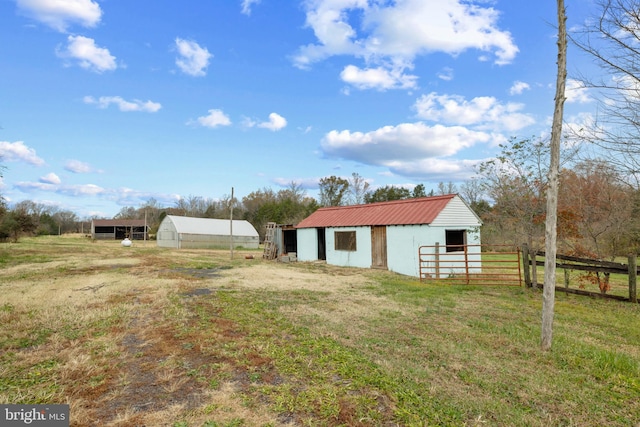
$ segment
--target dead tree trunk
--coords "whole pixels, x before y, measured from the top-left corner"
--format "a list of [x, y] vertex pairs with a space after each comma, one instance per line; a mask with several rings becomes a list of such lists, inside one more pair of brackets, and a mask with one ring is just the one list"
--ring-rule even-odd
[[557, 237], [557, 214], [559, 179], [560, 149], [563, 119], [563, 110], [565, 98], [567, 51], [566, 18], [564, 0], [557, 0], [558, 30], [557, 46], [558, 46], [557, 76], [554, 113], [552, 126], [549, 175], [547, 193], [547, 215], [545, 225], [545, 259], [542, 322], [541, 347], [546, 351], [551, 349], [552, 339], [555, 296]]

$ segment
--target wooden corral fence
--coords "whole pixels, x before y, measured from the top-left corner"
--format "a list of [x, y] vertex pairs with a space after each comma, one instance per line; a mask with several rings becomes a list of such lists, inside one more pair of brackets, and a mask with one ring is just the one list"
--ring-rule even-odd
[[431, 280], [449, 284], [484, 285], [505, 285], [522, 286], [521, 263], [521, 252], [519, 248], [514, 246], [500, 245], [443, 245], [436, 243], [436, 245], [419, 247], [419, 272], [421, 281]]
[[[564, 281], [563, 286], [556, 285], [555, 289], [562, 292], [588, 296], [612, 299], [637, 303], [637, 279], [638, 273], [637, 258], [636, 254], [628, 255], [628, 264], [592, 259], [556, 254], [556, 268], [564, 271]], [[628, 276], [628, 296], [616, 295], [603, 292], [595, 292], [570, 287], [571, 283], [571, 271], [576, 271], [590, 273], [599, 280], [608, 282], [611, 274], [623, 275]], [[531, 271], [533, 265], [544, 267], [545, 263], [544, 259], [545, 253], [541, 251], [531, 254], [526, 244], [522, 248], [525, 286], [529, 287], [533, 286]], [[562, 276], [558, 275], [561, 278], [556, 281], [560, 282]], [[542, 287], [541, 283], [537, 286]]]

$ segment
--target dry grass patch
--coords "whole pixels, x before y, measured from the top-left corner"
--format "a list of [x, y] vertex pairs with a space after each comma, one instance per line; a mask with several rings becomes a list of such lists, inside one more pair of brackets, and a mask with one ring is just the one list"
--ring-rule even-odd
[[353, 425], [372, 426], [411, 425], [483, 425], [536, 426], [559, 425], [633, 425], [640, 417], [640, 330], [640, 307], [558, 294], [554, 351], [546, 354], [538, 350], [540, 294], [515, 288], [482, 288], [426, 285], [391, 273], [334, 267], [312, 263], [281, 264], [238, 256], [231, 260], [227, 251], [199, 250], [178, 251], [154, 248], [150, 242], [123, 249], [118, 242], [90, 242], [84, 239], [46, 238], [0, 247], [0, 291], [4, 295], [0, 310], [0, 401], [4, 403], [70, 403], [73, 426], [207, 426]]

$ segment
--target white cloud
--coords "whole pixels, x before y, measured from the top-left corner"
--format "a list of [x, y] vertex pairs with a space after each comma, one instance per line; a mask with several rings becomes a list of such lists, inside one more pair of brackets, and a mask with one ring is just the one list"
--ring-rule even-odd
[[[231, 120], [222, 110], [218, 109], [210, 109], [207, 116], [202, 116], [197, 118], [196, 123], [202, 126], [211, 128], [215, 128], [219, 126], [226, 126], [231, 125]], [[193, 120], [188, 123], [193, 123]]]
[[479, 130], [510, 131], [516, 131], [533, 124], [535, 120], [529, 115], [519, 112], [524, 108], [523, 104], [513, 103], [502, 104], [495, 97], [476, 97], [469, 101], [459, 95], [439, 95], [435, 93], [421, 96], [414, 105], [417, 112], [417, 116], [423, 119], [436, 122], [474, 127]]
[[117, 66], [115, 57], [111, 55], [108, 49], [96, 46], [95, 41], [90, 38], [82, 36], [76, 36], [70, 35], [67, 40], [67, 45], [64, 49], [58, 48], [57, 53], [59, 57], [77, 60], [79, 66], [85, 69], [99, 73], [115, 70]]
[[[510, 33], [497, 27], [499, 13], [491, 7], [484, 7], [461, 0], [408, 0], [393, 2], [384, 2], [373, 0], [316, 0], [306, 2], [306, 25], [313, 30], [317, 43], [301, 46], [293, 59], [295, 65], [306, 69], [314, 63], [335, 55], [348, 55], [364, 59], [368, 69], [383, 68], [401, 75], [405, 69], [411, 69], [416, 56], [439, 52], [443, 52], [454, 56], [471, 49], [481, 51], [484, 58], [492, 54], [496, 64], [507, 64], [513, 60], [518, 51]], [[361, 22], [359, 27], [352, 26], [352, 22]]]
[[287, 122], [285, 118], [274, 112], [269, 115], [269, 121], [263, 122], [256, 125], [259, 127], [268, 129], [272, 131], [277, 131], [282, 129], [287, 126]]
[[185, 73], [192, 76], [202, 76], [206, 75], [206, 70], [209, 64], [209, 60], [213, 55], [209, 53], [207, 49], [202, 47], [197, 42], [186, 40], [180, 38], [176, 38], [175, 43], [179, 56], [176, 60], [176, 65]]
[[319, 178], [292, 178], [277, 177], [270, 180], [281, 187], [286, 188], [290, 186], [292, 182], [306, 190], [314, 189], [318, 189], [319, 185]]
[[90, 0], [17, 0], [17, 7], [21, 13], [43, 23], [56, 30], [62, 32], [66, 32], [67, 28], [72, 24], [78, 24], [85, 27], [94, 27], [100, 22], [102, 13], [99, 4]]
[[449, 81], [453, 80], [454, 76], [454, 70], [449, 67], [444, 67], [437, 75], [437, 77], [445, 81]]
[[65, 164], [64, 169], [73, 173], [89, 173], [93, 171], [92, 167], [88, 164], [77, 160], [70, 160]]
[[569, 103], [580, 103], [580, 104], [592, 102], [593, 100], [589, 94], [589, 90], [585, 87], [583, 83], [577, 80], [573, 79], [567, 79], [566, 84], [565, 90], [566, 102]]
[[259, 4], [261, 0], [242, 0], [241, 5], [241, 13], [242, 13], [246, 15], [250, 15], [252, 6], [255, 5]]
[[131, 206], [140, 205], [152, 198], [156, 200], [161, 204], [172, 205], [181, 197], [176, 194], [170, 194], [146, 192], [139, 191], [128, 188], [120, 188], [116, 189], [104, 188], [94, 184], [62, 185], [53, 173], [41, 178], [39, 182], [19, 182], [13, 186], [17, 189], [25, 193], [44, 192], [53, 193], [64, 196], [83, 199], [87, 197], [94, 197], [116, 202], [119, 206]]
[[42, 183], [48, 184], [52, 184], [56, 185], [61, 183], [61, 179], [54, 173], [50, 173], [40, 178], [39, 181]]
[[490, 141], [492, 136], [487, 133], [470, 130], [460, 126], [447, 127], [442, 125], [429, 126], [421, 122], [415, 123], [405, 123], [395, 126], [386, 126], [370, 132], [332, 131], [325, 135], [321, 143], [321, 147], [326, 156], [351, 160], [371, 165], [392, 167], [405, 162], [413, 162], [419, 159], [439, 158], [451, 156], [478, 143], [485, 143]]
[[414, 161], [404, 162], [394, 162], [388, 165], [390, 171], [398, 175], [419, 179], [430, 178], [428, 180], [445, 182], [456, 181], [461, 181], [469, 179], [475, 174], [474, 167], [483, 160], [466, 160], [433, 158], [428, 158]]
[[461, 151], [472, 147], [479, 143], [493, 142], [494, 135], [472, 131], [463, 127], [448, 127], [440, 125], [429, 126], [419, 122], [384, 127], [371, 132], [333, 131], [324, 136], [322, 148], [327, 157], [344, 159], [375, 166], [382, 166], [389, 169], [379, 174], [388, 177], [398, 175], [418, 180], [441, 181], [455, 181], [468, 179], [475, 173], [474, 166], [481, 160], [462, 160], [451, 157]]
[[528, 83], [519, 81], [515, 81], [511, 87], [509, 91], [510, 95], [518, 95], [522, 94], [525, 90], [529, 90], [530, 89], [530, 85]]
[[25, 145], [23, 141], [12, 142], [0, 141], [0, 159], [3, 161], [20, 161], [37, 166], [43, 165], [46, 162], [37, 155], [35, 150]]
[[589, 113], [580, 113], [566, 117], [565, 122], [563, 125], [563, 132], [564, 136], [563, 143], [574, 145], [582, 143], [585, 141], [601, 140], [605, 139], [607, 134], [609, 131], [606, 126], [599, 124], [593, 114]]
[[97, 99], [90, 96], [85, 96], [83, 100], [85, 103], [98, 105], [99, 108], [107, 108], [112, 104], [117, 105], [120, 111], [127, 112], [137, 111], [148, 112], [158, 112], [162, 107], [160, 103], [149, 101], [142, 101], [135, 99], [132, 101], [127, 101], [118, 96], [104, 96]]
[[404, 74], [402, 69], [391, 70], [381, 67], [361, 69], [353, 65], [348, 65], [343, 70], [340, 76], [343, 81], [352, 85], [359, 89], [377, 89], [382, 90], [399, 88], [403, 89], [408, 88], [415, 88], [416, 84], [417, 76]]
[[25, 192], [39, 191], [52, 192], [63, 195], [76, 197], [104, 195], [109, 192], [103, 188], [93, 184], [73, 185], [60, 185], [55, 183], [39, 182], [20, 182], [14, 185], [18, 190]]

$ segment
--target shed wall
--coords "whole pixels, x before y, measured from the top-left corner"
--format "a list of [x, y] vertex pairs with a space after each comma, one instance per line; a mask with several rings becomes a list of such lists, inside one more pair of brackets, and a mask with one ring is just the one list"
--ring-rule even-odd
[[[371, 228], [367, 226], [363, 227], [330, 227], [326, 228], [326, 255], [328, 264], [350, 267], [370, 268], [372, 263], [371, 250]], [[345, 232], [343, 231], [356, 231], [356, 251], [335, 250], [335, 231]]]
[[[442, 246], [441, 251], [445, 251], [444, 247], [446, 240], [446, 230], [456, 229], [457, 230], [466, 229], [467, 239], [467, 244], [472, 245], [480, 245], [480, 233], [477, 227], [462, 226], [458, 224], [453, 226], [445, 227], [443, 226], [437, 227], [426, 225], [392, 226], [387, 226], [388, 258], [388, 269], [398, 273], [415, 277], [420, 277], [418, 252], [420, 246], [432, 246], [438, 243]], [[471, 253], [477, 258], [480, 252], [480, 247], [470, 248]], [[457, 259], [454, 255], [451, 255], [446, 258], [450, 260]], [[461, 254], [459, 259], [464, 259]], [[457, 262], [455, 266], [461, 266]]]
[[475, 214], [460, 198], [456, 196], [448, 203], [430, 225], [434, 227], [443, 226], [460, 229], [474, 227], [479, 227], [481, 223], [480, 219]]
[[298, 261], [318, 261], [318, 247], [317, 230], [314, 228], [305, 228], [303, 229], [297, 229], [297, 257]]

